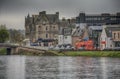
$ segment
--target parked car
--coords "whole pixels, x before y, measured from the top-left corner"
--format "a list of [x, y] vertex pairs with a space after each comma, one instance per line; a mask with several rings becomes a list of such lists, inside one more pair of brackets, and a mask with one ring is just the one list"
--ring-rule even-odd
[[54, 48], [54, 46], [49, 46], [48, 48], [49, 50], [53, 50]]
[[39, 44], [37, 43], [30, 43], [31, 46], [39, 46]]
[[61, 45], [56, 45], [54, 48], [53, 46], [53, 50], [74, 50], [74, 47], [72, 45], [68, 44], [63, 44]]

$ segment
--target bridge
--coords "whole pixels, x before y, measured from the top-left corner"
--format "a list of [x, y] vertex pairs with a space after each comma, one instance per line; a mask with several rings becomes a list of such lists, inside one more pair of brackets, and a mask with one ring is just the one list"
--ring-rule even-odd
[[0, 48], [6, 48], [7, 52], [7, 54], [10, 54], [8, 55], [13, 54], [17, 54], [21, 52], [22, 51], [35, 52], [44, 53], [49, 49], [47, 47], [33, 46], [20, 46], [15, 44], [9, 43], [0, 43]]

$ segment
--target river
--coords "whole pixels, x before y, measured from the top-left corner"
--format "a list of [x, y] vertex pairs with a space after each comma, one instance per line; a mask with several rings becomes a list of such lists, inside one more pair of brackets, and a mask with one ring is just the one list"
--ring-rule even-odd
[[59, 56], [61, 57], [53, 56], [45, 56], [41, 57], [37, 56], [24, 56], [14, 55], [12, 56], [0, 56], [0, 79], [120, 79], [120, 58], [116, 58], [98, 57], [65, 57]]

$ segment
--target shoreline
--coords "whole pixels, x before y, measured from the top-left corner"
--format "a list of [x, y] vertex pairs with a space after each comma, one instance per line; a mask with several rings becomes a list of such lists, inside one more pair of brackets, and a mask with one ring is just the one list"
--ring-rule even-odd
[[[18, 52], [20, 53], [14, 54], [12, 55], [20, 55], [33, 56], [79, 56], [92, 57], [115, 57], [120, 58], [120, 51], [107, 51], [109, 50], [105, 51], [59, 51], [47, 50], [49, 51], [41, 52], [37, 52], [23, 51]], [[7, 51], [5, 49], [1, 49], [0, 51], [0, 55], [7, 55], [7, 53], [4, 53]]]
[[28, 55], [33, 56], [79, 56], [92, 57], [111, 57], [120, 58], [120, 51], [46, 51], [46, 53], [42, 54], [34, 54], [36, 53], [30, 54], [29, 52], [26, 54], [19, 54], [22, 55], [26, 55], [30, 56]]

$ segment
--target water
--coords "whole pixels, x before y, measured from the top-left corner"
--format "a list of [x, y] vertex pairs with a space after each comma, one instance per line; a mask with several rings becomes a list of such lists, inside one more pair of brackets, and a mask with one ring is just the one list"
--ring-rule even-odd
[[63, 57], [47, 56], [43, 57], [33, 56], [0, 56], [0, 79], [120, 79], [120, 58], [107, 58], [101, 57], [103, 58], [84, 57]]

